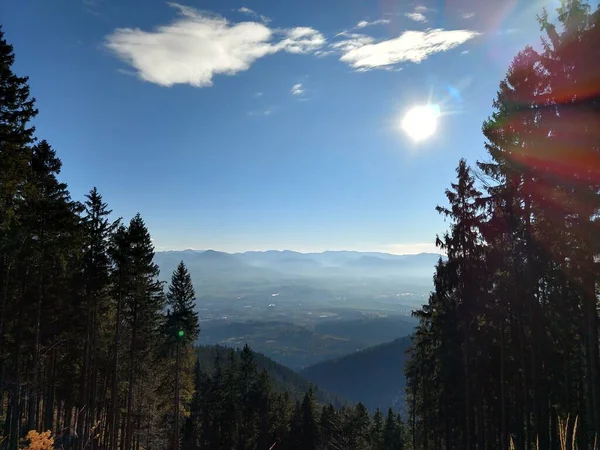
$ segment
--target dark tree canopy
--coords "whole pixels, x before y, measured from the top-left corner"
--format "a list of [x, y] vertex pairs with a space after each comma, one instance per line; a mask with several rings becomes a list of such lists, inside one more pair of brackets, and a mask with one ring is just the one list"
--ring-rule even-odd
[[410, 426], [414, 448], [482, 449], [486, 448], [561, 449], [560, 438], [567, 417], [571, 418], [566, 430], [569, 449], [576, 417], [578, 448], [591, 448], [600, 434], [600, 368], [598, 303], [600, 238], [598, 216], [600, 209], [600, 92], [600, 9], [592, 14], [587, 3], [577, 0], [564, 1], [558, 11], [558, 25], [550, 24], [545, 10], [538, 19], [545, 34], [540, 52], [528, 46], [515, 57], [493, 103], [495, 111], [483, 125], [488, 159], [477, 163], [477, 174], [461, 160], [457, 171], [458, 179], [447, 192], [448, 206], [437, 209], [451, 220], [450, 230], [437, 243], [449, 256], [437, 265], [430, 301], [415, 313], [420, 320], [406, 369]]

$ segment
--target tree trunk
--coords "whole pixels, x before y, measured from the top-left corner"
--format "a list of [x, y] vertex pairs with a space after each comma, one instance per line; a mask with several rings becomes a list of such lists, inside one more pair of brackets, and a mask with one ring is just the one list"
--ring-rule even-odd
[[[38, 392], [40, 388], [39, 383], [40, 359], [41, 318], [43, 298], [43, 270], [44, 258], [42, 257], [39, 270], [38, 279], [38, 289], [35, 319], [35, 334], [33, 350], [33, 364], [32, 373], [33, 377], [31, 385], [29, 388], [28, 407], [28, 419], [27, 424], [29, 430], [36, 428], [37, 418]], [[43, 237], [42, 239], [42, 246], [43, 244]]]
[[14, 387], [13, 385], [10, 401], [10, 411], [11, 419], [9, 427], [9, 450], [17, 450], [20, 434], [20, 424], [21, 390], [21, 345], [17, 344], [17, 348], [15, 362], [15, 376]]
[[[465, 397], [465, 416], [464, 418], [465, 422], [464, 426], [466, 450], [472, 450], [472, 446], [471, 435], [472, 431], [471, 426], [471, 405], [470, 392], [469, 355], [468, 331], [465, 330], [464, 337], [463, 362]], [[468, 328], [468, 321], [467, 326]]]
[[[119, 351], [121, 335], [121, 320], [123, 296], [122, 291], [122, 287], [120, 287], [118, 296], [114, 344], [114, 360], [113, 364], [111, 388], [110, 431], [112, 436], [110, 449], [113, 450], [117, 450], [118, 434], [119, 427], [117, 422], [118, 418], [117, 410], [118, 386]], [[119, 283], [122, 283], [123, 274], [119, 274]]]
[[53, 430], [54, 422], [54, 409], [56, 385], [56, 349], [52, 349], [51, 366], [48, 372], [48, 386], [46, 392], [46, 396], [44, 402], [44, 430]]
[[586, 306], [587, 343], [586, 350], [589, 368], [589, 381], [588, 386], [591, 403], [591, 408], [590, 415], [591, 421], [590, 425], [595, 435], [600, 433], [600, 396], [598, 391], [600, 378], [600, 363], [598, 325], [598, 316], [596, 290], [593, 277], [590, 273], [585, 280], [584, 291]]
[[88, 409], [89, 409], [88, 420], [86, 427], [86, 432], [90, 437], [89, 441], [92, 449], [96, 447], [96, 439], [93, 437], [98, 433], [96, 416], [97, 412], [97, 392], [98, 386], [97, 347], [97, 302], [94, 297], [92, 317], [92, 337], [90, 358], [91, 358], [90, 364], [91, 374], [90, 387], [88, 390], [89, 394]]
[[175, 415], [174, 434], [173, 449], [178, 450], [180, 440], [179, 436], [180, 432], [179, 423], [180, 386], [180, 339], [178, 335], [176, 345], [176, 366], [175, 389]]
[[506, 396], [505, 371], [505, 345], [504, 321], [502, 316], [501, 320], [500, 333], [500, 373], [501, 411], [501, 425], [500, 446], [501, 450], [506, 450], [508, 447], [507, 425]]
[[131, 450], [133, 427], [132, 412], [133, 414], [133, 392], [135, 384], [135, 352], [137, 341], [136, 342], [137, 334], [137, 310], [134, 308], [132, 320], [132, 332], [130, 346], [130, 357], [129, 355], [130, 362], [127, 401], [127, 411], [125, 435], [125, 445], [124, 450]]
[[8, 293], [10, 274], [11, 265], [7, 262], [7, 258], [6, 254], [2, 254], [2, 273], [4, 274], [2, 286], [2, 299], [0, 308], [0, 418], [3, 414], [4, 402], [4, 393], [6, 389], [5, 370], [5, 350], [4, 331], [8, 299]]

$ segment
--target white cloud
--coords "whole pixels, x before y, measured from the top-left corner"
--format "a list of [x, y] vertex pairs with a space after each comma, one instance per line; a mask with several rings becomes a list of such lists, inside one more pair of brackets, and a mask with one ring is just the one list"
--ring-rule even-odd
[[467, 12], [462, 14], [461, 13], [461, 18], [466, 19], [474, 18], [475, 14], [474, 12]]
[[242, 7], [237, 10], [237, 11], [243, 14], [245, 14], [251, 16], [251, 17], [260, 19], [262, 22], [267, 23], [271, 22], [270, 18], [266, 16], [258, 14], [258, 13], [251, 9], [246, 7]]
[[326, 42], [325, 37], [319, 32], [309, 27], [297, 27], [285, 31], [286, 38], [280, 41], [275, 47], [278, 50], [283, 50], [292, 53], [313, 53], [323, 46]]
[[320, 57], [319, 58], [328, 56], [336, 53], [335, 51], [329, 50], [318, 50], [313, 54], [318, 57]]
[[375, 42], [375, 39], [367, 35], [355, 33], [350, 33], [344, 32], [339, 34], [335, 36], [342, 36], [348, 38], [343, 40], [336, 42], [330, 45], [332, 49], [340, 51], [345, 54], [353, 50]]
[[386, 68], [402, 62], [407, 62], [419, 63], [426, 59], [432, 54], [446, 51], [455, 48], [478, 35], [476, 31], [466, 30], [454, 30], [432, 29], [424, 32], [420, 31], [404, 31], [399, 37], [375, 43], [373, 39], [363, 35], [357, 36], [332, 44], [332, 48], [339, 49], [342, 53], [340, 61], [347, 63], [356, 70], [363, 71], [378, 68]]
[[305, 92], [301, 83], [300, 83], [293, 85], [290, 91], [292, 94], [297, 96], [301, 95]]
[[355, 27], [357, 29], [361, 29], [366, 27], [371, 26], [382, 24], [389, 24], [391, 20], [385, 19], [379, 19], [381, 20], [377, 20], [370, 22], [364, 20], [357, 23]]
[[245, 7], [242, 7], [238, 9], [238, 12], [249, 15], [253, 16], [257, 16], [257, 13], [253, 10], [249, 8]]
[[427, 22], [427, 18], [424, 14], [430, 11], [433, 11], [433, 9], [425, 7], [426, 6], [419, 5], [414, 8], [413, 12], [408, 12], [404, 14], [405, 16], [406, 17], [416, 22]]
[[152, 31], [128, 28], [117, 29], [106, 37], [106, 46], [135, 70], [140, 79], [163, 86], [171, 86], [177, 84], [188, 84], [195, 87], [211, 86], [215, 75], [232, 75], [249, 69], [254, 62], [262, 57], [282, 51], [296, 54], [313, 53], [327, 42], [320, 32], [308, 27], [299, 27], [290, 29], [274, 30], [259, 22], [251, 22], [232, 23], [221, 17], [208, 15], [193, 8], [173, 3], [168, 4], [179, 10], [180, 17], [169, 25], [160, 26]]
[[416, 12], [411, 12], [413, 13], [405, 13], [405, 16], [410, 19], [417, 22], [425, 22], [428, 20], [427, 19], [424, 14]]

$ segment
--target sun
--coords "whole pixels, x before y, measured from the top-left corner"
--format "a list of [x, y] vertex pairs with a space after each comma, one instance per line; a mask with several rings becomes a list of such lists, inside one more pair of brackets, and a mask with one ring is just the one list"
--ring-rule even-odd
[[440, 115], [440, 109], [438, 105], [434, 104], [423, 105], [415, 106], [406, 112], [401, 122], [401, 128], [412, 140], [417, 142], [422, 141], [434, 135], [436, 131], [438, 119]]

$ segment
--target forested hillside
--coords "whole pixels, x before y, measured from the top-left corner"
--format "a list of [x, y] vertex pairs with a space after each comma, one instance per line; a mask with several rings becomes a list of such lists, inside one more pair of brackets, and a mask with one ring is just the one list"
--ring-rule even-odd
[[[314, 393], [316, 401], [321, 404], [327, 404], [332, 403], [334, 406], [339, 407], [346, 403], [345, 399], [337, 395], [333, 395], [287, 367], [276, 362], [261, 353], [253, 352], [253, 358], [259, 371], [265, 371], [269, 378], [272, 387], [275, 392], [282, 393], [287, 392], [292, 400], [302, 400], [306, 392], [312, 389]], [[196, 350], [196, 354], [200, 369], [208, 374], [213, 374], [216, 369], [216, 362], [229, 360], [231, 351], [234, 352], [234, 360], [238, 363], [243, 350], [238, 348], [235, 350], [229, 347], [216, 345], [214, 346], [199, 346]]]
[[300, 374], [324, 389], [352, 402], [362, 402], [369, 410], [374, 411], [378, 408], [384, 409], [392, 406], [397, 410], [405, 413], [405, 379], [403, 375], [406, 359], [406, 352], [411, 344], [411, 337], [407, 336], [399, 339], [362, 350], [343, 357], [325, 361], [303, 369]]
[[[190, 406], [189, 416], [184, 426], [182, 448], [195, 449], [199, 448], [230, 449], [236, 448], [257, 449], [281, 448], [299, 450], [323, 448], [336, 448], [386, 450], [400, 450], [405, 448], [405, 428], [401, 418], [390, 409], [385, 417], [379, 409], [371, 415], [362, 403], [337, 409], [332, 404], [319, 404], [312, 387], [301, 397], [276, 388], [283, 378], [287, 384], [292, 377], [281, 378], [269, 363], [270, 371], [258, 369], [263, 363], [247, 346], [238, 352], [220, 347], [211, 347], [200, 349], [200, 357], [196, 363], [195, 393]], [[209, 362], [214, 356], [214, 363]]]
[[438, 238], [438, 246], [447, 253], [448, 261], [438, 263], [434, 280], [435, 288], [427, 304], [416, 314], [420, 321], [406, 372], [413, 448], [478, 449], [507, 448], [512, 440], [516, 449], [555, 449], [561, 447], [559, 422], [571, 416], [564, 448], [571, 448], [571, 436], [575, 427], [577, 449], [597, 448], [600, 431], [600, 369], [598, 299], [600, 232], [600, 9], [592, 14], [587, 3], [575, 0], [563, 3], [558, 12], [559, 25], [550, 24], [545, 10], [538, 19], [544, 34], [540, 51], [527, 47], [517, 55], [500, 85], [492, 116], [483, 125], [488, 156], [471, 169], [463, 159], [458, 165], [456, 182], [445, 192], [449, 203], [437, 210], [451, 221], [450, 229]]

